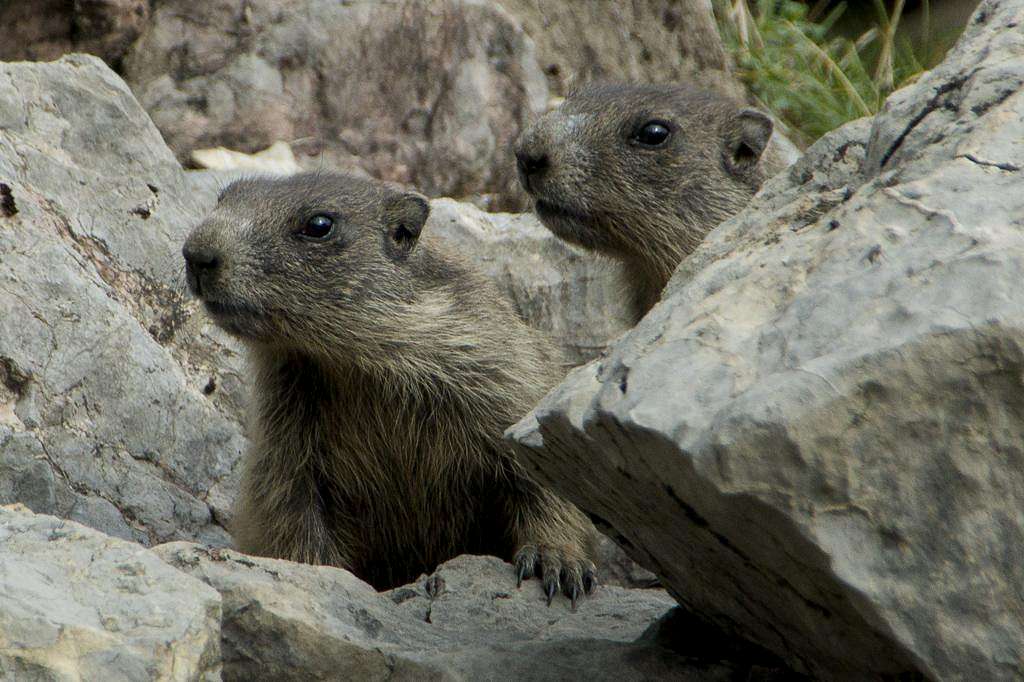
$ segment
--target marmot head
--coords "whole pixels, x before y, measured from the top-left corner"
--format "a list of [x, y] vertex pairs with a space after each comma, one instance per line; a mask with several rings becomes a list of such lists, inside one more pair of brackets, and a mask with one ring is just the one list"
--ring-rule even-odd
[[221, 194], [215, 209], [189, 236], [183, 248], [188, 285], [220, 327], [246, 341], [309, 351], [345, 344], [373, 329], [377, 320], [416, 297], [416, 286], [409, 268], [416, 259], [417, 241], [430, 209], [426, 199], [419, 194], [393, 189], [380, 183], [339, 174], [302, 174], [284, 178], [245, 179], [232, 183]]
[[680, 86], [589, 85], [569, 95], [561, 106], [543, 116], [525, 131], [517, 142], [516, 157], [521, 183], [534, 200], [536, 213], [551, 231], [567, 241], [647, 266], [650, 259], [666, 261], [656, 268], [672, 270], [681, 258], [693, 250], [707, 232], [742, 207], [759, 188], [765, 176], [760, 161], [774, 127], [769, 117], [716, 94]]

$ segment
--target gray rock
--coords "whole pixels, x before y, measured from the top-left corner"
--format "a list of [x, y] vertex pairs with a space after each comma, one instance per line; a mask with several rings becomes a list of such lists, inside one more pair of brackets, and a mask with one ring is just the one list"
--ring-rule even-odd
[[613, 529], [602, 529], [602, 534], [598, 536], [597, 555], [595, 562], [599, 568], [601, 583], [626, 587], [639, 588], [650, 588], [660, 585], [659, 580], [655, 574], [634, 561], [606, 533], [615, 534]]
[[625, 680], [640, 679], [729, 679], [737, 666], [715, 660], [696, 660], [670, 651], [653, 638], [635, 641], [674, 604], [662, 591], [604, 587], [572, 613], [563, 599], [547, 608], [535, 580], [515, 590], [512, 566], [490, 557], [459, 557], [441, 566], [435, 574], [445, 580], [444, 592], [431, 601], [420, 582], [380, 594], [344, 570], [249, 557], [227, 550], [211, 550], [181, 542], [157, 547], [154, 551], [174, 566], [219, 590], [224, 602], [223, 641], [225, 679], [515, 679], [567, 679]]
[[580, 363], [597, 356], [611, 340], [629, 328], [631, 319], [622, 282], [622, 270], [619, 264], [576, 249], [556, 238], [531, 214], [501, 214], [487, 213], [467, 204], [447, 199], [431, 201], [431, 214], [426, 229], [436, 230], [450, 242], [453, 251], [471, 255], [475, 263], [500, 286], [524, 319], [533, 326], [547, 331], [567, 349], [571, 362]]
[[517, 590], [512, 565], [493, 557], [460, 556], [441, 565], [431, 576], [443, 579], [445, 587], [440, 597], [432, 601], [423, 593], [422, 582], [385, 593], [410, 617], [428, 622], [449, 636], [478, 647], [517, 642], [594, 638], [617, 642], [630, 642], [637, 639], [651, 624], [675, 605], [664, 590], [634, 590], [604, 586], [580, 601], [576, 613], [571, 612], [568, 600], [560, 598], [547, 608], [538, 580], [528, 580]]
[[212, 3], [166, 0], [156, 5], [150, 23], [125, 60], [124, 75], [180, 160], [185, 161], [192, 149], [222, 145], [251, 153], [281, 139], [292, 143], [310, 168], [358, 167], [379, 178], [411, 184], [435, 196], [497, 195], [496, 207], [522, 206], [510, 145], [530, 115], [544, 109], [548, 86], [535, 58], [533, 45], [514, 18], [495, 4], [476, 0], [445, 0], [429, 3], [342, 3], [330, 0], [229, 0]]
[[73, 56], [52, 64], [0, 64], [0, 502], [25, 501], [33, 510], [75, 519], [111, 534], [148, 543], [186, 537], [223, 545], [229, 540], [216, 516], [227, 513], [237, 461], [246, 445], [240, 429], [242, 365], [233, 344], [207, 325], [182, 295], [179, 246], [204, 209], [193, 200], [182, 170], [127, 87], [97, 58]]
[[23, 506], [0, 507], [0, 679], [21, 681], [78, 679], [89, 680], [220, 680], [220, 651], [221, 597], [213, 588], [172, 568], [138, 544], [111, 538], [84, 526], [49, 516], [32, 514]]
[[712, 232], [704, 246], [678, 270], [661, 303], [601, 359], [575, 371], [511, 432], [523, 459], [540, 479], [615, 529], [632, 556], [655, 571], [679, 602], [715, 626], [775, 651], [797, 669], [827, 679], [917, 671], [935, 679], [1020, 679], [1024, 674], [1024, 514], [1024, 287], [1024, 144], [1024, 1], [986, 0], [944, 63], [892, 97], [875, 120], [857, 122], [820, 140], [788, 174], [771, 181], [751, 208]]

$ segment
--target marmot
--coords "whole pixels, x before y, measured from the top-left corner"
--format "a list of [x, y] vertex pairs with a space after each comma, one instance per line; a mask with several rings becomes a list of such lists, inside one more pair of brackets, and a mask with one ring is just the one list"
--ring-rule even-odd
[[595, 84], [571, 93], [561, 106], [538, 119], [518, 139], [515, 152], [521, 184], [532, 197], [538, 217], [558, 238], [624, 261], [636, 301], [638, 319], [654, 305], [679, 262], [696, 248], [708, 231], [743, 207], [760, 187], [767, 173], [782, 165], [772, 149], [765, 153], [774, 127], [769, 116], [714, 93], [684, 86], [624, 85]]
[[595, 529], [579, 510], [528, 479], [502, 440], [503, 431], [526, 413], [563, 374], [563, 360], [552, 341], [520, 320], [490, 281], [422, 231], [430, 209], [423, 196], [360, 178], [335, 174], [303, 174], [284, 178], [239, 180], [224, 189], [212, 214], [190, 234], [183, 249], [188, 283], [216, 323], [246, 343], [255, 373], [253, 424], [233, 530], [239, 550], [253, 554], [344, 567], [380, 590], [402, 585], [461, 553], [491, 554], [514, 560], [518, 579], [539, 575], [549, 602], [559, 588], [574, 601], [595, 586]]

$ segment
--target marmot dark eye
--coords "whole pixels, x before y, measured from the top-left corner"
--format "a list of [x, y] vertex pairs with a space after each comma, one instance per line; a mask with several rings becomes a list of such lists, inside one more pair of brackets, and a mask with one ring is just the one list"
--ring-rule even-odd
[[334, 225], [334, 221], [330, 216], [319, 214], [311, 217], [307, 220], [300, 232], [302, 236], [312, 239], [323, 239], [327, 237], [332, 233]]
[[647, 146], [657, 146], [662, 144], [670, 137], [670, 131], [666, 124], [656, 121], [651, 121], [646, 123], [638, 129], [634, 136], [634, 140], [640, 144]]

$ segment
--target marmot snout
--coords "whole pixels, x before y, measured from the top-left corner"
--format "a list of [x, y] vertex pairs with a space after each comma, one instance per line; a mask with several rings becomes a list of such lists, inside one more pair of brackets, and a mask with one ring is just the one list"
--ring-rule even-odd
[[396, 315], [409, 312], [406, 304], [415, 296], [415, 282], [404, 262], [415, 245], [429, 209], [426, 199], [415, 193], [394, 191], [342, 176], [302, 175], [280, 180], [251, 179], [234, 182], [223, 191], [212, 214], [190, 236], [183, 249], [187, 280], [217, 324], [246, 341], [286, 346], [329, 358], [340, 347], [365, 354], [374, 335], [375, 321], [361, 308], [371, 305], [376, 316], [384, 316], [390, 307]]
[[537, 215], [554, 234], [568, 242], [624, 260], [629, 267], [640, 315], [647, 311], [656, 301], [679, 261], [694, 250], [708, 231], [744, 206], [764, 181], [766, 160], [762, 158], [774, 128], [768, 116], [713, 93], [679, 86], [590, 85], [570, 95], [559, 108], [541, 117], [521, 135], [515, 151], [521, 184], [533, 198]]
[[288, 178], [244, 180], [227, 187], [210, 217], [192, 233], [183, 249], [189, 284], [217, 324], [246, 342], [255, 375], [250, 445], [232, 531], [242, 552], [347, 568], [380, 589], [404, 584], [460, 553], [491, 554], [515, 560], [518, 578], [540, 575], [549, 601], [559, 589], [574, 601], [595, 585], [594, 528], [578, 510], [528, 478], [502, 440], [504, 430], [525, 414], [562, 375], [564, 362], [553, 342], [521, 321], [491, 283], [422, 230], [430, 208], [422, 196], [345, 175], [307, 174]]

